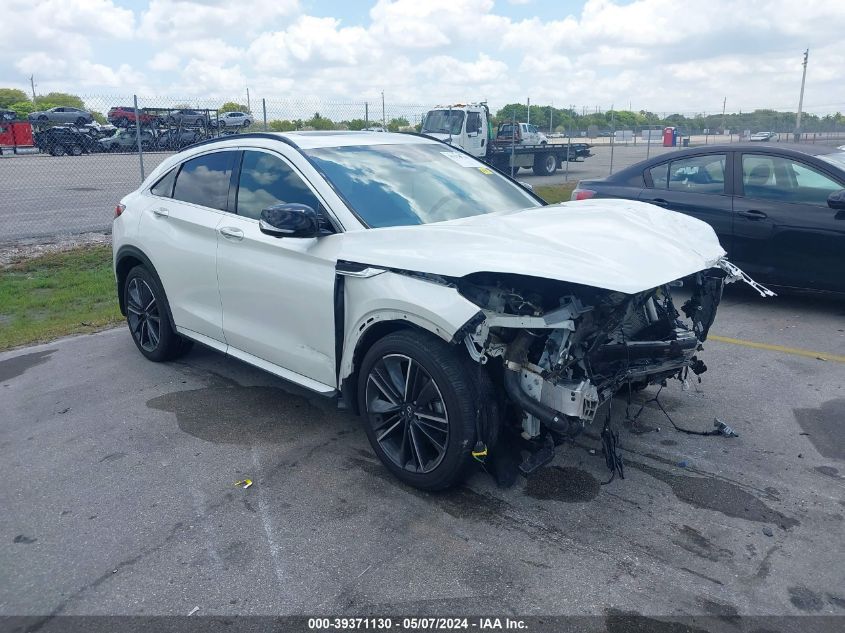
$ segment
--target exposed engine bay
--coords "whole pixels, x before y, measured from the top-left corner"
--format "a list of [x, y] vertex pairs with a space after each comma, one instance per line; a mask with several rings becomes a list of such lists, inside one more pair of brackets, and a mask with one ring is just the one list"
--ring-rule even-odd
[[[665, 285], [632, 295], [573, 284], [520, 276], [476, 274], [458, 281], [458, 292], [481, 308], [485, 318], [463, 340], [472, 359], [492, 369], [500, 364], [502, 384], [510, 402], [521, 411], [520, 432], [525, 441], [552, 435], [557, 441], [580, 434], [594, 419], [600, 405], [622, 390], [638, 390], [652, 384], [661, 384], [674, 377], [684, 381], [690, 371], [698, 376], [708, 368], [698, 356], [714, 320], [725, 283], [742, 279], [765, 296], [773, 293], [752, 281], [724, 258], [717, 266]], [[671, 291], [681, 290], [690, 297], [677, 307]], [[533, 471], [534, 465], [528, 463], [522, 471]], [[548, 461], [540, 456], [536, 468]]]

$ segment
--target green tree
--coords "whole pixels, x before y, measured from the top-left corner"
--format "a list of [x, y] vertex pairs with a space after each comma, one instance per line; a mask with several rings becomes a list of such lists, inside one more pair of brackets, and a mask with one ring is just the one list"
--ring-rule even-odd
[[38, 109], [42, 110], [60, 106], [77, 108], [81, 109], [85, 109], [85, 105], [82, 99], [78, 96], [66, 93], [52, 92], [45, 95], [39, 95], [37, 98]]
[[389, 121], [387, 127], [389, 132], [398, 132], [402, 128], [410, 126], [409, 121], [405, 117], [399, 116], [401, 117], [394, 118]]
[[11, 88], [0, 88], [0, 108], [10, 108], [12, 105], [29, 101], [28, 95], [22, 90]]
[[316, 130], [331, 130], [335, 127], [333, 122], [329, 119], [321, 116], [319, 112], [316, 112], [312, 118], [304, 122], [305, 127], [310, 127]]
[[296, 123], [288, 120], [280, 120], [276, 119], [268, 122], [268, 126], [271, 131], [276, 132], [286, 132], [293, 131], [297, 129]]
[[359, 119], [357, 118], [344, 122], [346, 126], [349, 130], [358, 131], [362, 130], [363, 128], [367, 127], [367, 122], [363, 119]]
[[223, 104], [219, 109], [220, 112], [248, 112], [248, 109], [246, 105], [240, 104], [231, 101]]
[[26, 119], [28, 114], [36, 110], [35, 105], [31, 101], [27, 100], [10, 104], [7, 108], [16, 112], [19, 118]]

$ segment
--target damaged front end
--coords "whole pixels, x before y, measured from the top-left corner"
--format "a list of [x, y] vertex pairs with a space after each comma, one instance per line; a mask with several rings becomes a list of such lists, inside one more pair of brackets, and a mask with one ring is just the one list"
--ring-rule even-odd
[[[723, 258], [717, 266], [647, 291], [631, 294], [525, 276], [479, 273], [458, 280], [458, 292], [481, 308], [485, 319], [463, 339], [471, 358], [492, 369], [500, 363], [501, 382], [510, 404], [515, 407], [522, 438], [536, 443], [539, 449], [520, 466], [524, 474], [529, 474], [552, 459], [551, 445], [580, 434], [595, 418], [598, 407], [622, 389], [638, 390], [673, 377], [684, 379], [689, 371], [699, 375], [708, 369], [698, 355], [713, 323], [725, 283], [742, 279], [764, 295], [774, 294], [754, 282]], [[673, 290], [689, 295], [676, 307]]]

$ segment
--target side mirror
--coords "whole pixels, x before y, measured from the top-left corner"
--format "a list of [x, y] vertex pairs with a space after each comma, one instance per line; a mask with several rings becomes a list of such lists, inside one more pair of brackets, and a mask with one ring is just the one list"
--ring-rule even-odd
[[841, 190], [832, 192], [827, 199], [827, 204], [831, 209], [840, 210], [845, 210], [845, 189]]
[[320, 235], [319, 219], [316, 211], [310, 206], [297, 203], [286, 203], [271, 206], [262, 210], [259, 219], [259, 225], [261, 232], [274, 237], [305, 238], [316, 237]]

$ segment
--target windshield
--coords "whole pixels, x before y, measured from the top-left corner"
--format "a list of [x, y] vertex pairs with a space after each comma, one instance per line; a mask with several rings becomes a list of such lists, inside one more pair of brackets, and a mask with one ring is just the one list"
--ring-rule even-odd
[[542, 206], [539, 202], [519, 186], [471, 156], [452, 150], [439, 143], [401, 144], [339, 147], [306, 150], [306, 154], [318, 165], [334, 188], [363, 222], [372, 228], [433, 223], [488, 213]]
[[839, 168], [845, 170], [845, 152], [841, 151], [831, 153], [827, 154], [823, 154], [817, 155], [817, 159], [818, 158]]
[[443, 133], [455, 135], [460, 135], [463, 126], [464, 116], [464, 112], [459, 110], [433, 110], [428, 112], [423, 123], [422, 129], [422, 133]]

